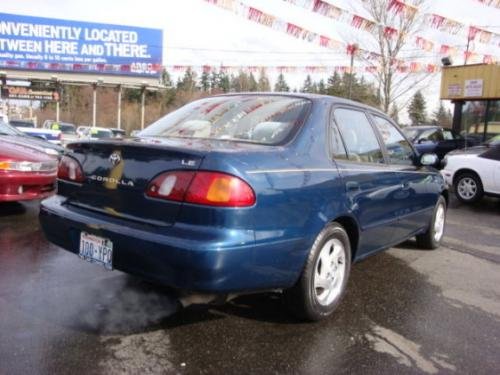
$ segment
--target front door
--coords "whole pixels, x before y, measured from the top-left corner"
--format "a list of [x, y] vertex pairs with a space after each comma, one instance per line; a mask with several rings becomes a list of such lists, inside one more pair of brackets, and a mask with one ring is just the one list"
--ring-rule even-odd
[[432, 171], [426, 168], [417, 167], [414, 160], [415, 156], [414, 152], [410, 144], [404, 137], [394, 124], [387, 119], [378, 115], [372, 114], [372, 118], [382, 138], [388, 157], [388, 161], [389, 167], [397, 177], [401, 187], [391, 196], [389, 200], [397, 208], [398, 223], [395, 227], [395, 241], [403, 241], [430, 222], [434, 206], [436, 203], [436, 188], [437, 184], [432, 183], [431, 179], [440, 178], [436, 170]]
[[366, 115], [363, 111], [352, 108], [339, 107], [333, 111], [334, 119], [340, 133], [343, 145], [334, 157], [344, 182], [349, 209], [356, 218], [362, 233], [358, 247], [357, 258], [390, 245], [394, 239], [394, 230], [397, 220], [399, 207], [392, 204], [389, 197], [396, 194], [401, 185], [398, 175], [393, 172], [385, 162], [381, 146], [374, 130]]

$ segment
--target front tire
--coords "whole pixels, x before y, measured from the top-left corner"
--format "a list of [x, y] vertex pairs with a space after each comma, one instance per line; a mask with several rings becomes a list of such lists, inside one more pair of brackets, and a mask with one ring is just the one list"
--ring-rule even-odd
[[417, 243], [418, 247], [425, 249], [432, 250], [438, 248], [441, 244], [444, 234], [445, 225], [446, 217], [446, 201], [443, 196], [439, 196], [438, 200], [434, 209], [433, 215], [428, 230], [424, 233], [416, 236]]
[[458, 200], [464, 203], [473, 203], [479, 201], [482, 197], [484, 192], [481, 180], [475, 173], [465, 172], [458, 175], [455, 180], [454, 184], [454, 188], [456, 196]]
[[337, 223], [331, 223], [323, 229], [316, 239], [312, 246], [302, 274], [295, 285], [284, 292], [285, 301], [293, 314], [301, 320], [315, 321], [325, 318], [333, 313], [339, 304], [344, 294], [349, 276], [351, 263], [351, 251], [349, 238], [343, 227]]

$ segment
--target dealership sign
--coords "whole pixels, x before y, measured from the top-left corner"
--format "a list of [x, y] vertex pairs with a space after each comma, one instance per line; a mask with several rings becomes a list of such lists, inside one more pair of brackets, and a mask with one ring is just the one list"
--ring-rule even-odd
[[50, 101], [59, 101], [60, 97], [58, 90], [47, 88], [49, 89], [41, 89], [22, 86], [3, 86], [1, 92], [2, 98], [15, 99], [27, 100]]
[[162, 30], [156, 29], [72, 21], [16, 15], [0, 13], [0, 68], [45, 71], [123, 75], [150, 77], [160, 77], [162, 66], [162, 47], [163, 37]]

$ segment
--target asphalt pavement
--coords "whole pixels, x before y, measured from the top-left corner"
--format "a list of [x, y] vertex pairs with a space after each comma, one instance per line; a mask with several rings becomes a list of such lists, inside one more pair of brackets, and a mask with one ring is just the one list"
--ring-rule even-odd
[[452, 199], [443, 247], [434, 251], [419, 251], [412, 240], [354, 265], [345, 299], [333, 317], [318, 323], [301, 323], [290, 317], [277, 293], [241, 297], [222, 306], [193, 306], [181, 309], [170, 291], [117, 271], [106, 271], [48, 243], [44, 238], [37, 221], [38, 203], [18, 203], [0, 204], [0, 374], [235, 374], [415, 374], [500, 374], [500, 200], [488, 198], [473, 206], [465, 206]]

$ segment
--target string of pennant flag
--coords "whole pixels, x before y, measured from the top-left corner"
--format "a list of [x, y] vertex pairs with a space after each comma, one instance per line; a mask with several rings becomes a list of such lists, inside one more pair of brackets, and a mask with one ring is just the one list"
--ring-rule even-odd
[[[351, 73], [351, 66], [340, 65], [334, 66], [326, 66], [322, 65], [318, 66], [268, 66], [256, 65], [252, 66], [234, 65], [167, 65], [165, 70], [176, 73], [183, 72], [189, 69], [196, 72], [203, 73], [214, 73], [237, 74], [241, 72], [257, 74], [262, 71], [266, 72], [283, 73], [324, 73], [333, 74], [334, 72], [343, 73]], [[441, 67], [435, 64], [430, 64], [415, 62], [396, 65], [396, 71], [403, 73], [435, 73], [440, 71]], [[379, 70], [377, 66], [356, 66], [352, 68], [352, 73], [375, 73]]]
[[493, 7], [495, 8], [499, 8], [500, 10], [500, 0], [475, 0], [487, 6]]
[[[301, 27], [295, 24], [274, 16], [254, 7], [249, 6], [238, 0], [204, 0], [207, 2], [218, 7], [226, 10], [251, 21], [287, 34], [295, 38], [303, 40], [322, 47], [338, 51], [344, 50], [347, 55], [355, 54], [363, 60], [370, 62], [376, 62], [381, 58], [380, 54], [349, 44], [344, 43], [327, 36], [319, 34]], [[356, 27], [366, 27], [369, 31], [374, 23], [362, 17], [351, 14], [322, 0], [284, 0], [302, 6], [310, 8], [331, 16], [336, 15], [343, 19], [351, 19], [351, 23]], [[455, 57], [461, 52], [467, 60], [472, 63], [492, 63], [498, 61], [496, 57], [491, 55], [484, 55], [469, 51], [461, 51], [454, 47], [445, 45], [441, 45], [438, 50], [441, 55], [444, 51]], [[423, 38], [419, 38], [416, 42], [422, 48], [431, 51], [434, 47], [433, 43]], [[391, 63], [395, 66], [403, 66], [414, 63], [416, 65], [421, 64], [418, 62], [410, 62], [400, 59], [394, 59]], [[388, 37], [399, 31], [390, 27], [384, 31]], [[400, 5], [405, 4], [398, 0], [394, 0], [397, 4], [391, 7], [396, 11], [400, 11]]]
[[[373, 33], [379, 26], [383, 27], [383, 31], [386, 38], [394, 38], [399, 34], [399, 30], [389, 26], [381, 25], [367, 18], [338, 7], [323, 0], [282, 0], [284, 1], [337, 21], [343, 22], [354, 28], [363, 30], [369, 33]], [[432, 28], [454, 35], [467, 32], [467, 38], [471, 41], [478, 41], [483, 44], [488, 44], [500, 46], [500, 35], [474, 26], [468, 26], [448, 18], [435, 14], [427, 14], [424, 21]], [[390, 0], [388, 4], [388, 10], [396, 14], [403, 14], [409, 17], [413, 17], [418, 10], [415, 6], [407, 4], [399, 0]], [[443, 49], [441, 45], [417, 35], [414, 42], [416, 47], [427, 52], [434, 52], [442, 54]], [[457, 54], [464, 51], [444, 45], [447, 51]], [[485, 60], [489, 61], [493, 58], [489, 54]]]

